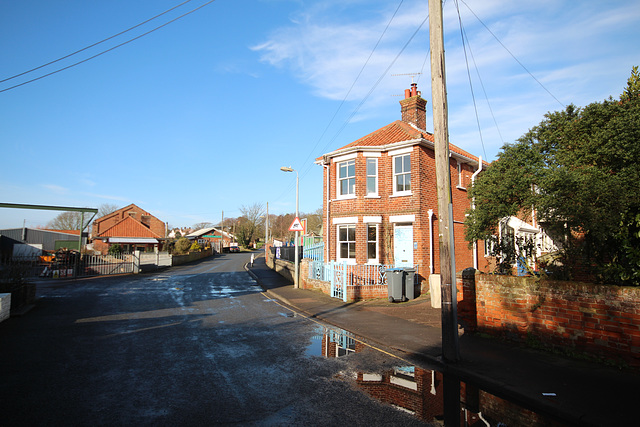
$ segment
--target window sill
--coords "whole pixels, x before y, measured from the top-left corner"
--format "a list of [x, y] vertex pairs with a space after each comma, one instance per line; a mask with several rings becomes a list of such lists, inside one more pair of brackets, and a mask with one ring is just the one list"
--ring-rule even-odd
[[395, 193], [389, 196], [390, 198], [397, 197], [412, 196], [412, 192], [408, 191], [410, 192], [396, 193]]
[[377, 195], [367, 195], [363, 197], [366, 199], [381, 199], [381, 196]]
[[334, 200], [338, 201], [343, 200], [347, 200], [356, 199], [356, 195], [347, 195], [343, 196], [339, 196]]

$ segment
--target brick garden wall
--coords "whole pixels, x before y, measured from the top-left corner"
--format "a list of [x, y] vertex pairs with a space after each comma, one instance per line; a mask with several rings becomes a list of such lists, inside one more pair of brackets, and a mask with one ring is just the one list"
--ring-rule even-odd
[[459, 319], [465, 327], [476, 331], [559, 349], [568, 349], [601, 357], [616, 359], [633, 367], [640, 367], [640, 288], [589, 284], [588, 283], [541, 280], [536, 278], [490, 275], [477, 272], [473, 274], [467, 269], [457, 279]]

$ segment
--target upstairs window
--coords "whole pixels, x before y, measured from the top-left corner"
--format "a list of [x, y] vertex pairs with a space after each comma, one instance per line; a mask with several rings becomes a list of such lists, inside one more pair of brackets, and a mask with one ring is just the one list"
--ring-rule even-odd
[[366, 196], [377, 196], [378, 192], [377, 190], [378, 170], [378, 163], [377, 158], [367, 158], [366, 163]]
[[349, 160], [338, 164], [338, 195], [343, 197], [346, 196], [355, 196], [355, 160]]
[[398, 195], [409, 194], [411, 190], [411, 158], [410, 154], [395, 156], [393, 162], [393, 175], [394, 185], [393, 189], [394, 193]]

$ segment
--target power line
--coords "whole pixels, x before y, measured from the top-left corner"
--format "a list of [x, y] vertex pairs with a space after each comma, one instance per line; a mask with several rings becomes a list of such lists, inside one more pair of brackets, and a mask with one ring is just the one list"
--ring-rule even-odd
[[460, 0], [469, 10], [476, 18], [485, 28], [496, 40], [512, 57], [540, 86], [564, 108], [566, 106], [560, 101], [523, 65], [515, 56], [501, 41], [488, 27], [475, 13], [465, 2], [464, 0]]
[[[0, 93], [5, 92], [30, 83], [40, 80], [44, 78], [58, 73], [94, 59], [104, 54], [123, 46], [143, 37], [160, 29], [214, 2], [216, 0], [209, 0], [204, 4], [169, 21], [142, 34], [101, 52], [90, 57], [54, 71], [16, 85], [0, 90]], [[68, 57], [74, 54], [72, 54], [67, 56]], [[5, 80], [12, 79], [10, 78]], [[175, 7], [181, 6], [179, 5]], [[25, 72], [24, 74], [29, 72]]]
[[400, 0], [400, 2], [397, 7], [382, 33], [370, 53], [367, 59], [361, 68], [358, 74], [352, 83], [349, 89], [329, 122], [311, 150], [309, 154], [303, 163], [306, 163], [313, 154], [313, 152], [333, 122], [335, 118], [347, 99], [363, 72], [387, 31], [392, 22], [401, 6], [404, 0]]
[[467, 50], [466, 46], [465, 41], [464, 31], [459, 9], [458, 0], [454, 0], [454, 2], [458, 16], [459, 22], [461, 39], [465, 60], [466, 67], [471, 93], [478, 129], [481, 144], [483, 152], [486, 159], [487, 157], [483, 139], [478, 112], [476, 101], [469, 69], [469, 64], [467, 54]]
[[97, 42], [76, 51], [54, 60], [47, 63], [23, 72], [7, 78], [0, 80], [0, 83], [2, 83], [35, 71], [63, 60], [89, 49], [114, 38], [126, 33], [151, 21], [183, 5], [193, 0], [187, 0], [161, 13], [138, 24], [116, 34]]
[[464, 31], [464, 36], [467, 41], [467, 45], [469, 46], [469, 52], [471, 56], [481, 87], [491, 115], [497, 131], [501, 142], [504, 143], [504, 139], [500, 131], [495, 115], [493, 111], [482, 79], [480, 75], [479, 68], [475, 60], [470, 44], [468, 36], [466, 35], [466, 31]]
[[[428, 19], [428, 14], [422, 22], [407, 41], [402, 48], [381, 75], [365, 96], [347, 118], [332, 138], [322, 149], [324, 151], [333, 143], [346, 127], [362, 106], [388, 73], [395, 63], [418, 33]], [[311, 164], [304, 169], [300, 175], [300, 178], [304, 178], [311, 168]], [[291, 184], [287, 188], [276, 200], [278, 200], [283, 197], [283, 195], [287, 193], [291, 187]]]
[[[363, 72], [387, 31], [400, 8], [404, 0], [401, 0], [397, 7], [369, 55], [350, 87], [346, 94], [327, 125], [302, 164], [306, 164], [310, 157], [312, 157], [314, 151], [332, 124], [341, 108], [345, 104], [347, 99]], [[290, 191], [293, 184], [290, 184], [276, 200], [278, 200]], [[303, 172], [303, 177], [310, 170], [311, 166], [310, 164]], [[331, 142], [336, 138], [334, 137]]]

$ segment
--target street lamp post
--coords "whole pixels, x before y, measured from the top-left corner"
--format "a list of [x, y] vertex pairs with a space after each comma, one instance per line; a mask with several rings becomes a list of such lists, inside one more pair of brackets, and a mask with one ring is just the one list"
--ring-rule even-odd
[[[299, 231], [295, 231], [295, 259], [294, 282], [294, 288], [299, 288], [299, 253], [298, 248], [299, 235]], [[299, 219], [299, 178], [298, 171], [290, 167], [281, 167], [280, 169], [285, 172], [296, 172], [296, 210], [295, 217]]]

